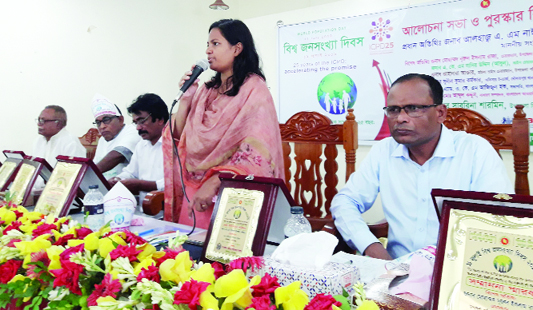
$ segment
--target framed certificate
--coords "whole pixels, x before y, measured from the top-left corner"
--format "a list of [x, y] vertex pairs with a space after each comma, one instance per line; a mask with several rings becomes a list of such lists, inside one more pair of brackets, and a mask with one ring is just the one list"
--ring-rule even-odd
[[32, 189], [38, 177], [41, 176], [46, 183], [51, 176], [52, 168], [45, 159], [36, 157], [25, 156], [21, 164], [18, 172], [10, 188], [10, 191], [13, 196], [13, 201], [26, 207], [32, 192]]
[[[430, 296], [430, 309], [529, 309], [533, 302], [533, 212], [531, 208], [532, 198], [528, 196], [450, 191], [440, 191], [440, 203], [441, 221], [437, 251]], [[469, 197], [463, 200], [456, 195]], [[431, 193], [435, 196], [435, 190]]]
[[249, 190], [241, 188], [224, 188], [220, 197], [220, 202], [214, 223], [206, 252], [206, 258], [215, 261], [228, 262], [234, 259], [241, 257], [253, 256], [252, 245], [255, 234], [264, 197], [264, 192], [255, 190]]

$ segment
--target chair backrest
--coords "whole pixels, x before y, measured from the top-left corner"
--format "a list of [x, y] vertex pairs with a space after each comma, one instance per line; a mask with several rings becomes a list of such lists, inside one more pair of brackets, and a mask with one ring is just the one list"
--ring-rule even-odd
[[[284, 124], [280, 124], [280, 128], [282, 139], [285, 170], [285, 181], [287, 186], [294, 198], [296, 204], [303, 207], [304, 213], [311, 223], [313, 231], [321, 229], [324, 224], [331, 221], [331, 213], [329, 209], [333, 198], [337, 192], [338, 179], [337, 174], [338, 169], [337, 158], [337, 145], [343, 145], [346, 153], [346, 170], [345, 175], [346, 181], [355, 170], [355, 153], [358, 146], [357, 139], [357, 125], [352, 109], [348, 109], [346, 120], [342, 125], [334, 125], [328, 117], [316, 112], [301, 112], [294, 115]], [[294, 176], [292, 176], [291, 169], [292, 164], [291, 157], [292, 148], [290, 143], [294, 143], [294, 160], [296, 167]], [[321, 171], [321, 165], [325, 172], [323, 177]], [[325, 161], [320, 158], [324, 153]], [[291, 183], [291, 178], [294, 183], [294, 189]]]
[[92, 160], [94, 159], [96, 149], [98, 141], [98, 140], [101, 136], [97, 129], [95, 128], [90, 128], [82, 137], [78, 137], [81, 143], [86, 149], [86, 157]]
[[479, 113], [472, 110], [460, 108], [449, 108], [445, 122], [445, 126], [453, 130], [463, 130], [469, 133], [478, 135], [489, 141], [498, 152], [502, 149], [508, 149], [512, 150], [514, 161], [514, 168], [516, 176], [515, 181], [515, 194], [529, 195], [528, 169], [530, 148], [529, 147], [529, 124], [523, 109], [523, 105], [515, 105], [516, 110], [511, 124], [493, 124]]

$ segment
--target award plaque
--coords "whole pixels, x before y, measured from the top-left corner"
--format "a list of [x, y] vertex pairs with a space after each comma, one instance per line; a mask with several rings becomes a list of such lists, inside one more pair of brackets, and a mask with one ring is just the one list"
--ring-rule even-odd
[[255, 234], [264, 197], [264, 193], [260, 191], [237, 188], [224, 188], [220, 197], [220, 202], [210, 238], [206, 252], [206, 257], [210, 260], [228, 262], [234, 259], [241, 257], [253, 256], [252, 245]]
[[0, 168], [0, 191], [4, 191], [7, 190], [17, 173], [21, 163], [25, 155], [22, 151], [18, 151], [4, 150], [3, 152], [6, 157], [6, 160]]
[[220, 173], [221, 184], [205, 240], [202, 256], [202, 260], [206, 262], [215, 261], [226, 263], [236, 258], [254, 256], [263, 256], [266, 244], [278, 245], [285, 238], [283, 228], [290, 215], [290, 207], [295, 204], [283, 180], [279, 179], [228, 174]]
[[18, 172], [10, 188], [13, 199], [16, 203], [25, 206], [32, 202], [29, 199], [31, 195], [33, 186], [40, 175], [46, 183], [51, 175], [52, 168], [45, 159], [36, 157], [25, 156], [21, 164]]
[[92, 161], [91, 159], [65, 156], [60, 155], [56, 157], [58, 161], [36, 205], [35, 211], [38, 211], [44, 214], [51, 214], [56, 217], [66, 216], [77, 198], [80, 203], [79, 197], [83, 197], [84, 193], [88, 192], [90, 185], [99, 185], [99, 189], [104, 196], [111, 187], [100, 171]]
[[431, 287], [430, 300], [431, 309], [532, 309], [533, 301], [533, 210], [531, 206], [533, 199], [529, 196], [438, 190], [433, 190], [432, 194], [436, 199], [441, 221], [434, 273]]
[[82, 166], [81, 164], [58, 162], [57, 163], [48, 182], [45, 187], [36, 205], [35, 211], [42, 213], [46, 215], [51, 215], [58, 218], [68, 197], [72, 190], [75, 181]]

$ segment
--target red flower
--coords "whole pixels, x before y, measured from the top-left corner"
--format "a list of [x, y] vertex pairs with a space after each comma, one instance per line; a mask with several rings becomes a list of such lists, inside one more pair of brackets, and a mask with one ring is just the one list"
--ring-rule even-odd
[[117, 279], [112, 281], [112, 275], [108, 272], [104, 277], [101, 285], [96, 284], [94, 285], [95, 289], [87, 299], [88, 306], [97, 306], [97, 302], [96, 302], [99, 297], [103, 297], [110, 296], [114, 298], [117, 297], [116, 293], [120, 292], [122, 288], [121, 282]]
[[234, 260], [230, 262], [228, 268], [227, 272], [229, 273], [231, 271], [235, 269], [242, 269], [245, 273], [249, 267], [253, 272], [255, 268], [260, 268], [264, 266], [264, 261], [262, 257], [243, 257]]
[[258, 284], [251, 287], [253, 291], [252, 290], [252, 295], [255, 297], [259, 297], [264, 295], [268, 295], [274, 292], [280, 285], [278, 281], [277, 277], [271, 277], [268, 273], [264, 273], [266, 274], [261, 278], [261, 282]]
[[0, 220], [0, 225], [3, 225], [5, 222], [6, 221]]
[[126, 237], [125, 240], [128, 244], [137, 245], [142, 245], [148, 242], [143, 238], [129, 231], [123, 231], [126, 233]]
[[215, 261], [210, 265], [214, 268], [215, 272], [214, 270], [215, 279], [217, 279], [222, 276], [226, 274], [225, 270], [224, 269], [224, 265], [220, 263]]
[[163, 257], [156, 259], [155, 258], [158, 267], [161, 263], [162, 263], [168, 259], [175, 259], [176, 256], [180, 253], [184, 251], [184, 249], [182, 249], [179, 251], [178, 251], [168, 248], [164, 250], [165, 254]]
[[21, 212], [17, 210], [12, 210], [15, 214], [17, 219], [22, 217], [24, 214]]
[[150, 265], [152, 266], [148, 266], [148, 269], [144, 268], [142, 268], [136, 280], [140, 282], [143, 278], [149, 279], [147, 280], [153, 281], [159, 283], [160, 281], [159, 269], [157, 267]]
[[19, 221], [14, 221], [4, 229], [3, 234], [3, 235], [7, 235], [7, 232], [11, 230], [19, 230], [19, 227], [23, 224]]
[[272, 303], [269, 296], [268, 295], [264, 295], [260, 297], [254, 297], [252, 300], [252, 304], [245, 309], [253, 308], [256, 310], [275, 310], [276, 306], [272, 304]]
[[309, 303], [309, 304], [305, 306], [304, 310], [331, 310], [333, 305], [339, 307], [343, 304], [341, 302], [337, 301], [330, 295], [326, 295], [322, 293], [320, 293], [315, 296]]
[[84, 244], [82, 243], [77, 246], [66, 249], [65, 251], [60, 254], [60, 261], [63, 266], [64, 261], [65, 262], [70, 262], [70, 256], [73, 254], [84, 251]]
[[23, 261], [19, 260], [15, 260], [12, 259], [8, 261], [0, 266], [0, 283], [5, 284], [11, 280], [17, 273], [18, 269], [22, 266], [23, 262]]
[[40, 236], [44, 234], [52, 234], [52, 230], [57, 230], [57, 226], [54, 224], [46, 224], [46, 223], [39, 226], [35, 229], [33, 230], [32, 235], [34, 238]]
[[133, 262], [137, 260], [137, 255], [143, 251], [141, 250], [137, 250], [135, 246], [135, 245], [126, 246], [120, 245], [118, 245], [116, 249], [113, 250], [109, 253], [112, 260], [114, 260], [118, 258], [119, 257], [124, 257], [128, 258], [130, 262]]
[[191, 310], [195, 310], [200, 304], [199, 298], [201, 294], [206, 290], [210, 283], [204, 282], [199, 282], [193, 279], [184, 283], [181, 289], [175, 293], [174, 300], [174, 304], [187, 304]]
[[13, 248], [15, 247], [14, 243], [23, 241], [20, 239], [11, 239], [6, 246], [9, 247], [13, 247]]
[[93, 232], [91, 229], [84, 227], [80, 227], [82, 228], [76, 229], [77, 239], [83, 239], [88, 235]]
[[[42, 250], [43, 251], [32, 253], [31, 256], [31, 262], [42, 262], [45, 267], [48, 267], [50, 263], [50, 260], [46, 251]], [[32, 278], [33, 279], [39, 279], [41, 275], [44, 271], [42, 270], [36, 273], [35, 270], [37, 266], [33, 264], [29, 264], [31, 265], [28, 265], [27, 273], [28, 277]]]
[[66, 246], [68, 244], [68, 240], [75, 239], [75, 238], [74, 234], [68, 234], [59, 238], [53, 245], [64, 246]]
[[53, 274], [56, 278], [53, 283], [53, 287], [55, 288], [59, 286], [65, 286], [73, 293], [81, 296], [82, 294], [79, 284], [79, 276], [83, 271], [83, 266], [69, 261], [61, 261], [62, 268], [60, 269], [50, 270], [49, 272]]

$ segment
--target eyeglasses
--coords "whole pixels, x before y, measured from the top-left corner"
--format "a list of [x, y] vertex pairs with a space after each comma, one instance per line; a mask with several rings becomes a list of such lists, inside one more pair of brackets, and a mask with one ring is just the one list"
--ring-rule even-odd
[[38, 125], [42, 125], [48, 122], [58, 122], [58, 120], [51, 119], [51, 120], [40, 118], [36, 119], [35, 120]]
[[438, 105], [439, 104], [433, 104], [431, 105], [407, 105], [403, 107], [396, 106], [392, 106], [384, 107], [383, 109], [386, 116], [391, 118], [395, 118], [399, 116], [401, 112], [401, 110], [404, 110], [409, 117], [414, 117], [412, 118], [420, 117], [422, 116], [427, 108], [434, 107]]
[[133, 124], [138, 126], [139, 125], [144, 125], [144, 124], [148, 119], [151, 115], [150, 113], [149, 115], [144, 118], [139, 120], [135, 120], [132, 122]]
[[93, 122], [93, 125], [97, 126], [95, 127], [100, 127], [100, 126], [102, 123], [106, 125], [110, 124], [110, 123], [114, 118], [118, 118], [118, 116], [112, 116], [110, 117], [105, 117], [101, 119], [103, 120], [95, 120], [95, 122]]

